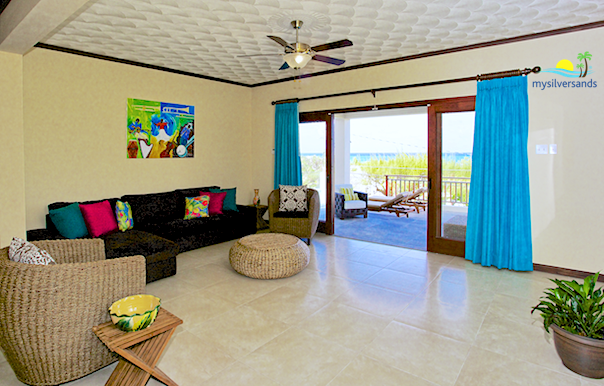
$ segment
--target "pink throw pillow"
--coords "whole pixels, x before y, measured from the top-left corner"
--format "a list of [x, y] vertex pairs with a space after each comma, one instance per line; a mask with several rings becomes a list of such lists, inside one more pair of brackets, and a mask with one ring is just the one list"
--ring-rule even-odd
[[118, 230], [117, 222], [109, 201], [105, 200], [101, 202], [90, 204], [79, 204], [87, 229], [92, 237], [98, 237]]
[[210, 216], [219, 214], [223, 214], [222, 209], [224, 200], [226, 196], [227, 192], [215, 193], [209, 192], [205, 192], [201, 191], [199, 195], [208, 195], [210, 199], [209, 206], [209, 214]]

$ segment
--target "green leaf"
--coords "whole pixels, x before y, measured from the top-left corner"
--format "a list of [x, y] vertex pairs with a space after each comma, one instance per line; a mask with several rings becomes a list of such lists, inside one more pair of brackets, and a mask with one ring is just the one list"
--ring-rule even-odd
[[538, 310], [543, 318], [544, 326], [547, 332], [552, 323], [571, 333], [598, 339], [602, 339], [604, 335], [604, 290], [595, 288], [599, 272], [584, 279], [582, 285], [574, 280], [570, 281], [555, 279], [550, 279], [557, 287], [546, 289], [538, 304], [532, 308], [531, 314]]

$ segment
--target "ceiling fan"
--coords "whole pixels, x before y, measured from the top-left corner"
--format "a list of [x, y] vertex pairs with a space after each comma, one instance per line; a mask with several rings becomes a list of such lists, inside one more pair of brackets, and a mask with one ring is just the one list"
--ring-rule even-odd
[[[316, 52], [345, 47], [354, 45], [351, 41], [347, 39], [315, 46], [312, 47], [307, 44], [299, 42], [299, 30], [302, 26], [303, 22], [299, 20], [295, 20], [290, 23], [296, 31], [296, 42], [290, 44], [280, 37], [274, 36], [266, 36], [284, 47], [285, 51], [283, 55], [284, 61], [283, 65], [278, 70], [284, 70], [288, 68], [299, 69], [303, 68], [311, 59], [335, 65], [341, 65], [346, 61], [343, 60], [316, 54]], [[245, 55], [248, 56], [258, 56], [256, 55]]]

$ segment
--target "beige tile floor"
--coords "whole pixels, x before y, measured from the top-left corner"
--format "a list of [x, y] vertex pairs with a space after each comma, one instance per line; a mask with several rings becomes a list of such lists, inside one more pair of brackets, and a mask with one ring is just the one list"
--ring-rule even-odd
[[[544, 332], [539, 316], [529, 314], [544, 289], [550, 286], [551, 275], [537, 272], [519, 273], [478, 266], [459, 258], [317, 234], [311, 246], [311, 261], [306, 270], [291, 278], [275, 280], [254, 280], [233, 272], [228, 261], [230, 242], [183, 253], [178, 256], [178, 275], [147, 285], [147, 291], [161, 298], [164, 307], [184, 320], [160, 360], [159, 367], [181, 386], [194, 385], [297, 385], [374, 385], [419, 386], [522, 385], [573, 386], [604, 385], [604, 380], [592, 380], [578, 376], [565, 368], [558, 358], [549, 335]], [[67, 385], [80, 386], [103, 386], [115, 364]], [[5, 359], [0, 354], [0, 385], [20, 385]], [[160, 385], [154, 379], [148, 385]]]

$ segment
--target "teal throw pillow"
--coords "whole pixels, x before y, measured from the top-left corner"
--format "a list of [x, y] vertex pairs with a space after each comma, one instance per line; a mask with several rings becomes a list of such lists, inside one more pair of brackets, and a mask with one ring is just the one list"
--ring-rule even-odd
[[238, 209], [236, 203], [236, 188], [222, 189], [209, 188], [210, 192], [215, 193], [227, 192], [223, 203], [223, 210], [238, 211]]
[[74, 203], [61, 208], [49, 210], [50, 217], [53, 223], [61, 235], [69, 239], [73, 239], [83, 237], [88, 235], [88, 231], [82, 214], [78, 203]]

